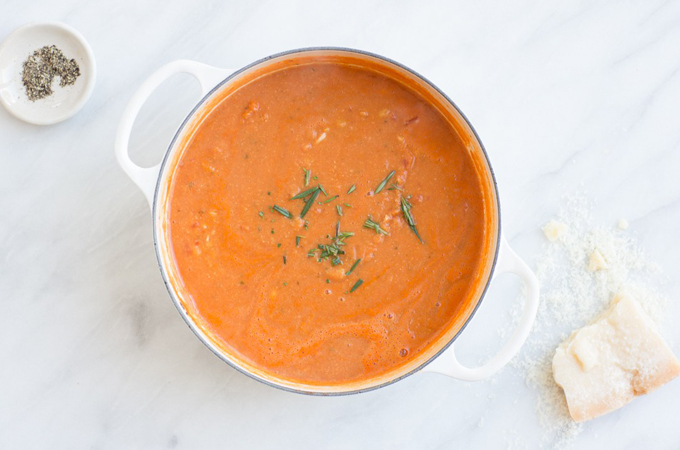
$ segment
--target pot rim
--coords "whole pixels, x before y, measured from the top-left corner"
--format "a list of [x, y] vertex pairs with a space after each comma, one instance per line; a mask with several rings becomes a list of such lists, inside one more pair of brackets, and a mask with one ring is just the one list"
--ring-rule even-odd
[[[420, 371], [444, 353], [462, 333], [473, 318], [484, 298], [493, 278], [498, 260], [502, 236], [501, 204], [496, 177], [487, 152], [478, 134], [467, 117], [451, 98], [428, 79], [412, 69], [389, 58], [370, 52], [346, 47], [321, 46], [298, 48], [277, 53], [264, 57], [241, 68], [228, 75], [201, 98], [187, 115], [177, 129], [161, 161], [152, 204], [153, 232], [153, 240], [157, 263], [167, 290], [176, 308], [187, 325], [201, 342], [220, 359], [239, 372], [266, 385], [289, 392], [313, 396], [340, 396], [364, 393], [391, 385]], [[173, 148], [188, 123], [212, 96], [218, 90], [245, 71], [274, 59], [299, 54], [324, 51], [354, 53], [389, 63], [409, 73], [433, 89], [447, 101], [460, 115], [470, 129], [480, 148], [487, 166], [495, 195], [497, 216], [497, 233], [495, 249], [488, 278], [471, 313], [456, 333], [428, 359], [406, 373], [378, 384], [364, 388], [341, 391], [326, 392], [300, 389], [280, 384], [259, 376], [240, 366], [232, 360], [212, 342], [207, 337], [202, 329], [189, 316], [177, 295], [174, 287], [167, 274], [160, 249], [158, 231], [158, 200], [165, 169]]]

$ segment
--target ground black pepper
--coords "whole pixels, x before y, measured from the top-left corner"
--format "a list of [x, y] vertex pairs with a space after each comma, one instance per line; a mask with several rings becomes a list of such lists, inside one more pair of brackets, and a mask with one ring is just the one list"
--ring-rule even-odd
[[60, 87], [72, 85], [80, 75], [80, 68], [74, 59], [67, 59], [59, 48], [53, 45], [49, 46], [45, 46], [33, 52], [23, 64], [22, 82], [26, 90], [27, 97], [32, 101], [40, 100], [53, 94], [52, 84], [55, 77], [60, 77]]

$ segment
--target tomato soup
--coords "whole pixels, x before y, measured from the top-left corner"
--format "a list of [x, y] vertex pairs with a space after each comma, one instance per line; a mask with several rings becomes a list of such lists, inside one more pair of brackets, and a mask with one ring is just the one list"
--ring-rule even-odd
[[408, 85], [368, 66], [335, 61], [312, 60], [261, 73], [217, 99], [184, 143], [176, 163], [167, 201], [168, 230], [173, 260], [186, 309], [221, 349], [268, 375], [310, 385], [337, 385], [375, 378], [394, 371], [422, 355], [470, 310], [470, 302], [475, 302], [490, 246], [489, 188], [469, 147], [469, 142], [433, 103]]

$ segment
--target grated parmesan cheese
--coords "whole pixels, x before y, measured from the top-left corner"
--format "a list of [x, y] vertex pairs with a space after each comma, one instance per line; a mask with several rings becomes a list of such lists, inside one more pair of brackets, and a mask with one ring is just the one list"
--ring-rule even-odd
[[555, 220], [550, 220], [542, 229], [544, 234], [550, 241], [554, 241], [558, 240], [562, 236], [563, 236], [566, 230], [567, 226], [563, 223]]
[[596, 248], [590, 255], [588, 266], [588, 269], [592, 272], [599, 270], [606, 269], [608, 266], [606, 261], [604, 257], [601, 252]]
[[[552, 372], [552, 359], [556, 348], [574, 330], [584, 326], [606, 309], [615, 294], [626, 293], [637, 299], [645, 311], [658, 323], [668, 301], [653, 287], [664, 281], [658, 266], [648, 260], [631, 237], [620, 231], [626, 228], [619, 221], [618, 228], [595, 226], [591, 214], [592, 206], [583, 196], [567, 197], [556, 218], [542, 229], [548, 239], [542, 253], [537, 259], [537, 274], [541, 287], [541, 301], [532, 333], [518, 356], [512, 363], [523, 375], [528, 386], [536, 390], [538, 395], [536, 407], [540, 422], [544, 429], [543, 446], [553, 448], [564, 447], [581, 432], [583, 425], [575, 423], [569, 415], [563, 390], [555, 384]], [[554, 225], [559, 223], [557, 236], [553, 233]], [[519, 316], [518, 310], [512, 314], [515, 322]], [[501, 335], [507, 334], [507, 330], [502, 330]]]

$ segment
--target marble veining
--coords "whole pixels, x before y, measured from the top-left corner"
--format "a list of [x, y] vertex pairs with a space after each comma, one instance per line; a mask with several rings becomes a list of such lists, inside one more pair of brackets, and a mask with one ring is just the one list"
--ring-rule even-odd
[[[169, 61], [186, 57], [217, 66], [236, 68], [273, 53], [297, 47], [331, 45], [364, 49], [388, 56], [419, 71], [450, 95], [473, 123], [489, 153], [501, 190], [504, 230], [514, 249], [532, 264], [544, 241], [538, 228], [556, 212], [564, 193], [584, 192], [597, 203], [596, 220], [613, 225], [622, 216], [630, 221], [630, 231], [668, 274], [669, 282], [660, 288], [672, 299], [664, 334], [680, 354], [679, 306], [680, 214], [680, 2], [674, 0], [537, 2], [453, 1], [413, 2], [211, 1], [3, 1], [0, 17], [0, 37], [31, 20], [60, 20], [78, 29], [92, 45], [100, 72], [92, 98], [79, 114], [58, 126], [40, 127], [24, 124], [0, 109], [0, 340], [0, 449], [241, 448], [358, 449], [549, 448], [534, 408], [536, 393], [527, 387], [517, 370], [509, 366], [490, 381], [472, 384], [423, 373], [383, 389], [355, 397], [309, 398], [269, 388], [236, 372], [212, 355], [193, 335], [176, 312], [161, 280], [153, 251], [150, 213], [143, 196], [114, 162], [113, 141], [118, 121], [133, 91], [152, 71]], [[677, 425], [680, 380], [586, 426], [571, 446], [581, 449], [618, 448], [680, 449]], [[132, 156], [137, 163], [151, 165], [160, 158], [176, 127], [200, 94], [192, 78], [180, 75], [164, 84], [143, 109], [132, 135]], [[512, 295], [494, 288], [460, 343], [461, 359], [474, 364], [500, 347], [495, 324], [508, 315]]]

